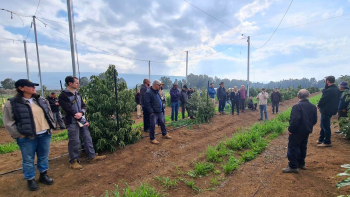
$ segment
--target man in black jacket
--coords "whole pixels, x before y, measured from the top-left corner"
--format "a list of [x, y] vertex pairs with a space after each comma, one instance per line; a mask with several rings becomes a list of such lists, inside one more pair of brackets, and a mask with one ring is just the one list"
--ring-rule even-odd
[[219, 108], [218, 110], [220, 114], [225, 114], [224, 109], [226, 104], [227, 94], [226, 90], [224, 86], [224, 82], [222, 82], [221, 81], [220, 86], [217, 90], [217, 95], [219, 102]]
[[181, 102], [182, 115], [182, 119], [186, 118], [185, 117], [185, 111], [186, 107], [185, 106], [188, 101], [189, 97], [188, 94], [188, 90], [187, 85], [184, 85], [181, 92], [180, 102]]
[[323, 92], [322, 96], [317, 106], [320, 110], [321, 114], [321, 121], [320, 125], [321, 127], [320, 136], [317, 142], [319, 148], [320, 147], [328, 147], [332, 146], [331, 143], [331, 117], [337, 113], [340, 99], [341, 92], [340, 91], [334, 83], [335, 83], [335, 77], [333, 76], [329, 76], [325, 78], [325, 88]]
[[271, 94], [272, 108], [273, 115], [275, 112], [275, 107], [276, 109], [276, 115], [278, 112], [279, 107], [279, 103], [281, 100], [281, 94], [279, 93], [277, 88], [275, 88], [275, 91]]
[[171, 139], [173, 138], [169, 135], [167, 133], [165, 125], [164, 114], [163, 116], [164, 110], [163, 105], [160, 97], [158, 92], [160, 87], [161, 82], [159, 80], [155, 80], [153, 83], [151, 88], [145, 93], [144, 98], [144, 104], [143, 102], [144, 107], [148, 114], [150, 114], [150, 129], [149, 133], [151, 142], [153, 144], [159, 144], [159, 143], [155, 138], [155, 127], [157, 121], [159, 125], [160, 125], [162, 133], [163, 138], [167, 139]]
[[317, 109], [314, 105], [310, 103], [308, 99], [310, 93], [305, 89], [301, 89], [298, 93], [299, 102], [295, 105], [293, 107], [291, 112], [288, 130], [289, 132], [289, 139], [287, 156], [289, 160], [289, 166], [281, 171], [284, 173], [298, 173], [300, 168], [306, 170], [305, 164], [305, 160], [307, 151], [307, 146], [309, 134], [313, 132], [313, 127], [317, 122]]
[[143, 116], [144, 130], [145, 132], [149, 132], [150, 124], [150, 115], [145, 108], [144, 103], [144, 97], [145, 93], [151, 88], [149, 88], [150, 84], [150, 80], [146, 78], [143, 80], [143, 84], [141, 85], [140, 94], [140, 101], [142, 108], [143, 112]]
[[102, 160], [106, 158], [106, 156], [98, 156], [95, 152], [93, 145], [92, 140], [90, 133], [88, 129], [89, 123], [84, 117], [86, 110], [86, 106], [82, 98], [77, 90], [80, 86], [78, 78], [70, 76], [66, 76], [65, 81], [68, 89], [62, 91], [59, 97], [59, 103], [62, 108], [66, 114], [64, 119], [68, 132], [68, 140], [69, 138], [68, 147], [70, 167], [73, 169], [82, 169], [82, 167], [79, 163], [80, 151], [80, 139], [83, 139], [84, 143], [84, 151], [87, 155], [90, 162]]
[[56, 123], [56, 126], [55, 126], [57, 129], [57, 123], [59, 124], [60, 128], [61, 129], [65, 129], [65, 126], [64, 126], [60, 111], [59, 106], [57, 95], [55, 92], [52, 92], [46, 99], [48, 100]]

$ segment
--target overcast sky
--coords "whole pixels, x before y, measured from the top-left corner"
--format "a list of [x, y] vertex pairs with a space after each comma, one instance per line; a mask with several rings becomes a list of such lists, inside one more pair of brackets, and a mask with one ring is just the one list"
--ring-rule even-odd
[[[328, 75], [340, 76], [350, 73], [350, 15], [278, 31], [264, 47], [258, 50], [269, 38], [281, 20], [291, 1], [287, 0], [187, 0], [224, 23], [219, 22], [182, 0], [93, 0], [73, 0], [76, 28], [76, 37], [78, 41], [80, 72], [104, 72], [109, 64], [115, 64], [119, 72], [141, 74], [148, 73], [148, 60], [151, 60], [151, 74], [185, 76], [185, 51], [189, 51], [189, 73], [200, 74], [232, 79], [247, 79], [247, 36], [251, 36], [251, 81], [275, 81], [292, 78], [315, 77], [319, 80]], [[37, 21], [37, 26], [40, 57], [43, 72], [72, 72], [69, 38]], [[279, 28], [281, 29], [350, 13], [350, 0], [310, 0], [306, 1], [294, 1]], [[67, 9], [66, 0], [41, 0], [36, 16], [42, 21], [65, 34], [69, 34], [67, 19]], [[26, 72], [23, 42], [0, 39], [0, 71]], [[24, 40], [31, 25], [32, 18], [23, 16], [20, 18], [7, 12], [0, 10], [0, 38], [8, 38], [18, 40]], [[34, 15], [39, 0], [13, 0], [1, 2], [1, 8], [27, 15]], [[31, 28], [27, 41], [30, 71], [38, 72], [34, 35]], [[145, 61], [126, 59], [121, 56]]]

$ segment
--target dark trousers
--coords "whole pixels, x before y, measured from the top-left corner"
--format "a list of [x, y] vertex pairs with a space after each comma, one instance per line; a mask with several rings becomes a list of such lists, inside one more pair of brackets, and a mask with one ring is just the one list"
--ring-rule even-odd
[[248, 104], [248, 108], [253, 110], [257, 110], [257, 103], [253, 103], [255, 104]]
[[330, 129], [331, 123], [331, 115], [321, 114], [321, 122], [320, 124], [321, 128], [320, 133], [319, 142], [323, 142], [325, 144], [331, 144], [331, 127]]
[[240, 110], [244, 111], [245, 109], [245, 103], [246, 99], [240, 99], [239, 103], [240, 101]]
[[234, 113], [235, 106], [236, 108], [237, 114], [239, 114], [239, 101], [231, 101], [232, 105], [232, 109], [231, 107], [232, 111], [232, 116]]
[[294, 133], [290, 135], [289, 134], [288, 150], [287, 155], [289, 162], [290, 169], [291, 168], [297, 168], [301, 166], [305, 166], [305, 160], [307, 152], [307, 145], [308, 141], [309, 133]]
[[219, 102], [219, 112], [223, 112], [226, 104], [226, 99], [221, 99]]
[[182, 117], [183, 120], [185, 117], [185, 112], [186, 108], [185, 107], [185, 103], [181, 103], [181, 107]]
[[55, 127], [58, 128], [57, 125], [57, 124], [59, 125], [62, 130], [63, 128], [64, 130], [65, 126], [63, 123], [62, 117], [60, 112], [59, 111], [57, 112], [53, 112], [53, 114], [55, 122]]
[[150, 117], [150, 133], [149, 131], [150, 136], [150, 140], [154, 140], [155, 138], [155, 127], [157, 121], [158, 123], [161, 128], [162, 134], [164, 136], [167, 134], [164, 121], [164, 114], [162, 113], [153, 113]]
[[150, 129], [150, 115], [147, 111], [146, 108], [143, 108], [143, 119], [144, 127], [144, 131], [146, 131]]
[[279, 101], [272, 101], [272, 111], [274, 114], [275, 111], [275, 107], [276, 109], [276, 113], [278, 113], [279, 105]]

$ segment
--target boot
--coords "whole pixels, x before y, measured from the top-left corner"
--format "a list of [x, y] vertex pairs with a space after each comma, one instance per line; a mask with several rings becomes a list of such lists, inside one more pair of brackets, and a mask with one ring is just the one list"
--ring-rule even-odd
[[39, 189], [38, 185], [37, 184], [34, 179], [30, 180], [27, 180], [27, 185], [30, 191], [35, 191]]
[[282, 172], [285, 173], [299, 173], [299, 169], [297, 167], [296, 169], [290, 168], [288, 165], [288, 167], [283, 169]]
[[150, 143], [157, 145], [160, 143], [155, 139], [153, 140], [151, 140]]
[[98, 154], [96, 154], [94, 158], [90, 160], [90, 163], [103, 160], [106, 159], [106, 155], [98, 156]]
[[70, 164], [70, 166], [72, 169], [79, 170], [83, 168], [78, 162], [77, 160], [74, 160], [73, 163]]
[[303, 170], [307, 170], [306, 166], [302, 165], [298, 167]]
[[53, 180], [53, 179], [48, 177], [47, 172], [46, 170], [45, 172], [41, 173], [40, 174], [39, 182], [43, 183], [47, 185], [52, 185], [54, 181]]
[[172, 138], [169, 134], [165, 134], [167, 135], [163, 136], [163, 138], [168, 139], [172, 139]]

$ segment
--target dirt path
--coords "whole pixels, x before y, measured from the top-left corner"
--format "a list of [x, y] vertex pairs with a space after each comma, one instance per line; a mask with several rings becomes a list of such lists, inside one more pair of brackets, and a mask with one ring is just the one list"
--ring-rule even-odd
[[[205, 151], [208, 145], [216, 145], [226, 136], [230, 136], [240, 128], [249, 126], [255, 123], [259, 117], [259, 112], [248, 111], [238, 116], [227, 115], [214, 117], [210, 124], [205, 124], [191, 130], [183, 128], [170, 133], [174, 139], [170, 140], [165, 140], [158, 136], [157, 137], [161, 144], [157, 146], [149, 144], [149, 139], [145, 138], [135, 144], [126, 146], [124, 149], [119, 149], [114, 153], [104, 153], [108, 156], [106, 160], [95, 164], [89, 164], [85, 161], [82, 161], [83, 169], [79, 171], [74, 171], [68, 168], [68, 156], [66, 156], [50, 162], [50, 168], [49, 173], [55, 180], [55, 184], [51, 186], [45, 186], [40, 184], [41, 189], [36, 192], [31, 192], [27, 191], [26, 184], [20, 171], [0, 177], [0, 192], [1, 196], [44, 196], [48, 195], [55, 196], [102, 196], [106, 190], [114, 190], [114, 184], [119, 184], [122, 189], [125, 185], [120, 180], [126, 181], [132, 187], [137, 186], [142, 182], [147, 182], [159, 189], [162, 187], [154, 180], [154, 176], [176, 176], [176, 172], [174, 164], [184, 171], [190, 170], [192, 161]], [[206, 192], [199, 194], [203, 196], [216, 196], [220, 195], [231, 196], [250, 196], [257, 187], [257, 183], [255, 182], [250, 183], [248, 177], [255, 177], [246, 169], [261, 158], [259, 158], [242, 166], [239, 170], [232, 175], [226, 177], [225, 185], [213, 192]], [[14, 169], [20, 165], [21, 158], [18, 150], [16, 153], [0, 155], [1, 168], [1, 172]], [[179, 188], [165, 191], [171, 196], [192, 196], [197, 194], [183, 184], [179, 184]], [[65, 142], [51, 144], [51, 149], [50, 158], [68, 151]], [[278, 162], [281, 157], [279, 154], [285, 155], [285, 148], [286, 142], [281, 136], [272, 142], [279, 144], [281, 151], [269, 154]], [[297, 102], [297, 98], [281, 103], [281, 110], [284, 110]], [[256, 164], [255, 170], [268, 173], [267, 169], [260, 167], [265, 164], [261, 161]], [[247, 189], [250, 193], [244, 193], [246, 189], [242, 189], [240, 185], [245, 183], [255, 185], [256, 187]], [[274, 117], [270, 112], [272, 107], [268, 106], [270, 119]], [[271, 161], [272, 166], [267, 168], [271, 170], [276, 164]], [[287, 186], [285, 191], [283, 188], [277, 196], [282, 195], [282, 191], [287, 192]], [[240, 174], [243, 179], [238, 179], [234, 177]], [[265, 190], [258, 194], [263, 194], [270, 190]], [[242, 194], [237, 193], [239, 186]], [[337, 173], [332, 173], [327, 176], [333, 176]], [[233, 183], [239, 184], [234, 188]], [[261, 174], [259, 181], [265, 174]], [[270, 188], [274, 188], [272, 184], [273, 177]], [[286, 166], [286, 160], [282, 166]], [[319, 161], [319, 165], [324, 162]], [[330, 154], [333, 152], [329, 149]], [[274, 194], [273, 190], [270, 194]], [[271, 148], [276, 146], [272, 145]]]

